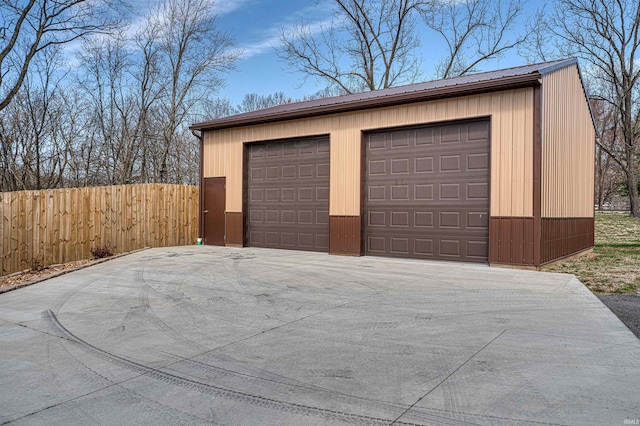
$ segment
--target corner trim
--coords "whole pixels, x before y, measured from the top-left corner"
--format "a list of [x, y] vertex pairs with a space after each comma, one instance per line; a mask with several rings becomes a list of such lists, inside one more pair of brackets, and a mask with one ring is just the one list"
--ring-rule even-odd
[[203, 233], [203, 216], [204, 194], [204, 134], [201, 130], [199, 136], [196, 132], [196, 130], [192, 130], [192, 135], [199, 139], [199, 196], [198, 229], [198, 238], [204, 238]]
[[542, 156], [542, 132], [541, 130], [542, 122], [541, 100], [542, 101], [541, 85], [534, 86], [533, 105], [533, 220], [534, 254], [534, 266], [540, 266], [541, 262], [542, 223], [541, 216], [542, 216], [541, 209], [542, 185], [541, 178]]

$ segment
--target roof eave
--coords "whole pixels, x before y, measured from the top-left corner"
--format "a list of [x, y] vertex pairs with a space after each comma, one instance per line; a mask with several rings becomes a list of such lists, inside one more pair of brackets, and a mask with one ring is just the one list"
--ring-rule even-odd
[[567, 68], [573, 65], [578, 65], [578, 58], [568, 58], [570, 59], [563, 60], [551, 65], [546, 66], [539, 70], [541, 75], [546, 75], [552, 73], [561, 69]]
[[376, 98], [356, 100], [339, 104], [331, 104], [290, 111], [283, 111], [262, 116], [242, 117], [235, 116], [194, 124], [189, 128], [193, 130], [209, 131], [249, 125], [263, 124], [310, 117], [368, 109], [378, 108], [439, 99], [514, 89], [539, 85], [542, 76], [538, 71], [529, 74], [504, 77], [493, 80], [475, 82], [414, 92], [383, 96]]

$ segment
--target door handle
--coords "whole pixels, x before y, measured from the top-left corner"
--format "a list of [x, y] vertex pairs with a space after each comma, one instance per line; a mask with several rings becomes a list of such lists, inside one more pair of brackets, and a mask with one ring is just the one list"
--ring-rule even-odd
[[203, 213], [208, 213], [208, 210], [204, 210]]

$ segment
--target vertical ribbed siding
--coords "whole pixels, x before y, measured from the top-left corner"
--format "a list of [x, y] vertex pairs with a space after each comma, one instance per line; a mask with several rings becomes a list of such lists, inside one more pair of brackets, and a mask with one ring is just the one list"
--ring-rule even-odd
[[542, 223], [542, 246], [541, 263], [543, 264], [578, 253], [594, 246], [594, 218], [543, 218]]
[[348, 123], [340, 123], [340, 128], [332, 131], [330, 138], [331, 142], [330, 157], [330, 195], [329, 210], [331, 215], [358, 215], [360, 210], [359, 200], [360, 194], [360, 181], [361, 133], [359, 129], [348, 128]]
[[588, 105], [579, 76], [577, 66], [571, 66], [554, 72], [544, 77], [542, 87], [542, 217], [593, 217], [594, 192], [594, 155], [595, 133]]
[[214, 134], [210, 132], [204, 132], [204, 147], [203, 151], [204, 157], [203, 172], [205, 178], [214, 177], [226, 177], [226, 205], [227, 211], [238, 212], [242, 212], [242, 191], [243, 179], [242, 175], [243, 165], [243, 147], [242, 143], [233, 143], [231, 139], [225, 136], [228, 130], [223, 130]]
[[331, 152], [330, 201], [330, 216], [360, 216], [361, 183], [360, 178], [361, 136], [363, 131], [392, 127], [433, 123], [444, 121], [484, 117], [491, 117], [491, 216], [532, 216], [533, 181], [532, 154], [532, 120], [533, 88], [520, 89], [359, 111], [205, 132], [204, 137], [204, 177], [227, 177], [227, 211], [242, 212], [242, 143], [307, 136], [330, 135]]

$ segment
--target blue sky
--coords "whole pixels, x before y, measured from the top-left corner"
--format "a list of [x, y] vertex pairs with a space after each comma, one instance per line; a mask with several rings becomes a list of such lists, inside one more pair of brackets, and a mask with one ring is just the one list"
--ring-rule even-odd
[[[221, 30], [231, 33], [236, 38], [238, 45], [244, 52], [244, 58], [237, 63], [237, 69], [226, 76], [226, 85], [217, 91], [217, 96], [229, 98], [234, 104], [239, 104], [246, 93], [255, 93], [266, 95], [280, 91], [295, 99], [320, 90], [323, 86], [313, 79], [309, 79], [303, 84], [304, 76], [287, 70], [285, 64], [279, 60], [274, 49], [279, 43], [279, 37], [281, 30], [299, 22], [302, 18], [308, 23], [317, 25], [330, 22], [329, 2], [325, 0], [319, 4], [314, 0], [217, 0], [214, 10], [218, 17], [218, 24]], [[433, 36], [425, 32], [421, 37], [420, 53], [423, 58], [423, 80], [432, 79], [435, 64], [443, 53], [436, 48], [441, 41], [428, 39]], [[520, 65], [524, 63], [524, 59], [512, 53], [497, 61], [493, 61], [482, 65], [482, 71]], [[138, 4], [141, 10], [154, 4], [157, 0], [142, 0]], [[137, 28], [135, 16], [131, 32]]]
[[279, 43], [279, 37], [281, 30], [303, 19], [314, 24], [329, 20], [329, 11], [318, 6], [314, 0], [219, 0], [218, 5], [226, 7], [218, 11], [218, 22], [221, 28], [235, 36], [239, 46], [244, 52], [244, 58], [238, 62], [236, 71], [230, 73], [226, 79], [227, 83], [219, 92], [219, 96], [229, 98], [235, 103], [239, 103], [245, 94], [253, 92], [266, 95], [281, 91], [294, 98], [299, 98], [322, 88], [310, 79], [302, 88], [303, 75], [290, 73], [277, 56], [274, 49]]

